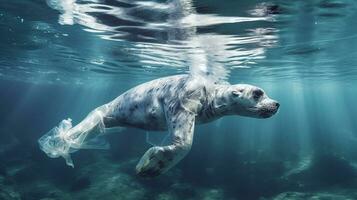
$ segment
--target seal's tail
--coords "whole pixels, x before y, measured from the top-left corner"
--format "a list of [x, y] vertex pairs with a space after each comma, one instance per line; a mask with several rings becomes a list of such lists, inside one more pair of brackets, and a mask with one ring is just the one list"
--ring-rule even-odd
[[60, 122], [58, 126], [52, 129], [44, 135], [38, 140], [41, 150], [45, 152], [48, 156], [52, 158], [56, 158], [61, 156], [66, 160], [66, 164], [70, 166], [74, 167], [73, 162], [69, 154], [69, 153], [73, 152], [73, 149], [69, 148], [72, 146], [68, 140], [67, 141], [65, 136], [69, 129], [73, 128], [72, 127], [71, 119], [66, 119], [61, 122]]
[[98, 123], [95, 127], [89, 128], [72, 128], [71, 119], [66, 119], [61, 121], [58, 126], [52, 129], [44, 135], [38, 140], [41, 150], [45, 152], [48, 156], [52, 158], [63, 157], [65, 160], [67, 165], [74, 167], [70, 154], [81, 149], [109, 149], [109, 143], [105, 140], [104, 135], [104, 126], [102, 123]]

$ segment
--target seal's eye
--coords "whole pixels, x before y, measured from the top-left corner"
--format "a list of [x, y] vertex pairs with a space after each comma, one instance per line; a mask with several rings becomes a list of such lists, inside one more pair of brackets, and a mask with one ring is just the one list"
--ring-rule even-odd
[[262, 90], [258, 89], [257, 89], [253, 91], [253, 95], [252, 93], [254, 99], [257, 100], [262, 96], [263, 96], [264, 92]]
[[240, 92], [236, 91], [232, 91], [232, 95], [238, 97], [240, 94]]

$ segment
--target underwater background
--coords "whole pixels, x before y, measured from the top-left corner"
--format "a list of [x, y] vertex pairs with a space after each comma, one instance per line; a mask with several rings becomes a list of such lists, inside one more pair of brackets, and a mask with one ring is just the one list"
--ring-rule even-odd
[[[193, 199], [214, 200], [357, 199], [357, 25], [357, 1], [351, 0], [273, 0], [269, 1], [251, 0], [168, 0], [146, 1], [112, 0], [1, 0], [0, 5], [0, 200], [65, 200], [69, 199], [172, 200]], [[64, 119], [70, 117], [74, 124], [78, 123], [93, 109], [110, 101], [125, 91], [141, 83], [161, 77], [185, 73], [204, 73], [231, 84], [246, 83], [256, 85], [264, 89], [270, 97], [279, 101], [281, 106], [279, 112], [271, 118], [262, 120], [233, 116], [226, 117], [208, 124], [196, 126], [193, 145], [190, 152], [180, 163], [165, 174], [153, 179], [144, 179], [135, 175], [135, 165], [150, 146], [146, 140], [146, 131], [135, 129], [127, 129], [119, 133], [106, 136], [112, 147], [108, 150], [80, 150], [72, 155], [75, 167], [68, 167], [62, 158], [53, 159], [46, 156], [39, 148], [37, 140]]]

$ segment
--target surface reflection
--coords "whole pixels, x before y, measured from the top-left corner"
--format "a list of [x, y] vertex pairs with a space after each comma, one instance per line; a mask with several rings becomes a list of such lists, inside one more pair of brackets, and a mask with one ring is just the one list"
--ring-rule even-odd
[[[226, 79], [231, 68], [247, 67], [258, 59], [264, 58], [265, 48], [273, 46], [277, 39], [275, 28], [255, 27], [248, 30], [248, 34], [241, 36], [223, 34], [213, 31], [209, 33], [198, 33], [198, 27], [216, 27], [227, 24], [234, 24], [250, 22], [273, 21], [272, 16], [267, 15], [266, 7], [260, 5], [259, 9], [263, 9], [258, 16], [245, 17], [231, 16], [221, 16], [217, 14], [199, 14], [195, 9], [194, 3], [190, 0], [173, 0], [165, 2], [144, 1], [122, 2], [125, 6], [112, 5], [97, 1], [82, 1], [68, 0], [64, 1], [54, 0], [48, 0], [48, 5], [61, 12], [58, 22], [63, 25], [70, 25], [79, 24], [87, 31], [95, 33], [103, 39], [119, 42], [130, 42], [130, 48], [134, 51], [139, 64], [146, 68], [181, 68], [190, 69], [191, 74], [209, 76], [216, 81]], [[257, 7], [251, 12], [256, 14]], [[101, 64], [105, 64], [102, 59]]]

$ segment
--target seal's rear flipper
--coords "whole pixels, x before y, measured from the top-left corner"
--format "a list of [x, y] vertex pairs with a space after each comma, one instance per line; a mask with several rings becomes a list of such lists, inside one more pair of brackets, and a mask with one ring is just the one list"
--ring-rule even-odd
[[66, 160], [66, 164], [70, 166], [74, 167], [70, 154], [79, 150], [80, 149], [109, 149], [110, 145], [105, 139], [105, 135], [108, 133], [119, 132], [123, 130], [123, 128], [105, 128], [103, 121], [103, 114], [99, 108], [90, 113], [87, 118], [73, 128], [72, 127], [71, 119], [66, 119], [60, 122], [58, 126], [54, 128], [44, 135], [38, 140], [41, 150], [45, 152], [49, 157], [53, 158], [62, 157]]
[[103, 136], [98, 136], [87, 141], [83, 143], [80, 147], [80, 149], [101, 149], [106, 150], [110, 148], [110, 144], [106, 141], [105, 137], [102, 135]]
[[40, 148], [43, 151], [50, 157], [53, 158], [61, 157], [61, 156], [66, 160], [66, 164], [70, 166], [74, 167], [73, 162], [71, 158], [69, 153], [76, 151], [70, 148], [71, 145], [70, 142], [65, 139], [65, 136], [69, 129], [73, 128], [72, 127], [71, 119], [66, 119], [62, 121], [61, 121], [57, 127], [55, 127], [48, 132], [44, 135], [38, 140]]
[[80, 149], [109, 149], [109, 143], [105, 140], [104, 135], [104, 129], [100, 128], [103, 126], [95, 127], [92, 129], [79, 129], [73, 130], [72, 126], [71, 119], [65, 119], [57, 126], [44, 135], [38, 140], [41, 150], [45, 152], [49, 157], [53, 158], [62, 157], [66, 160], [66, 164], [72, 167], [74, 167], [70, 154], [79, 150]]

